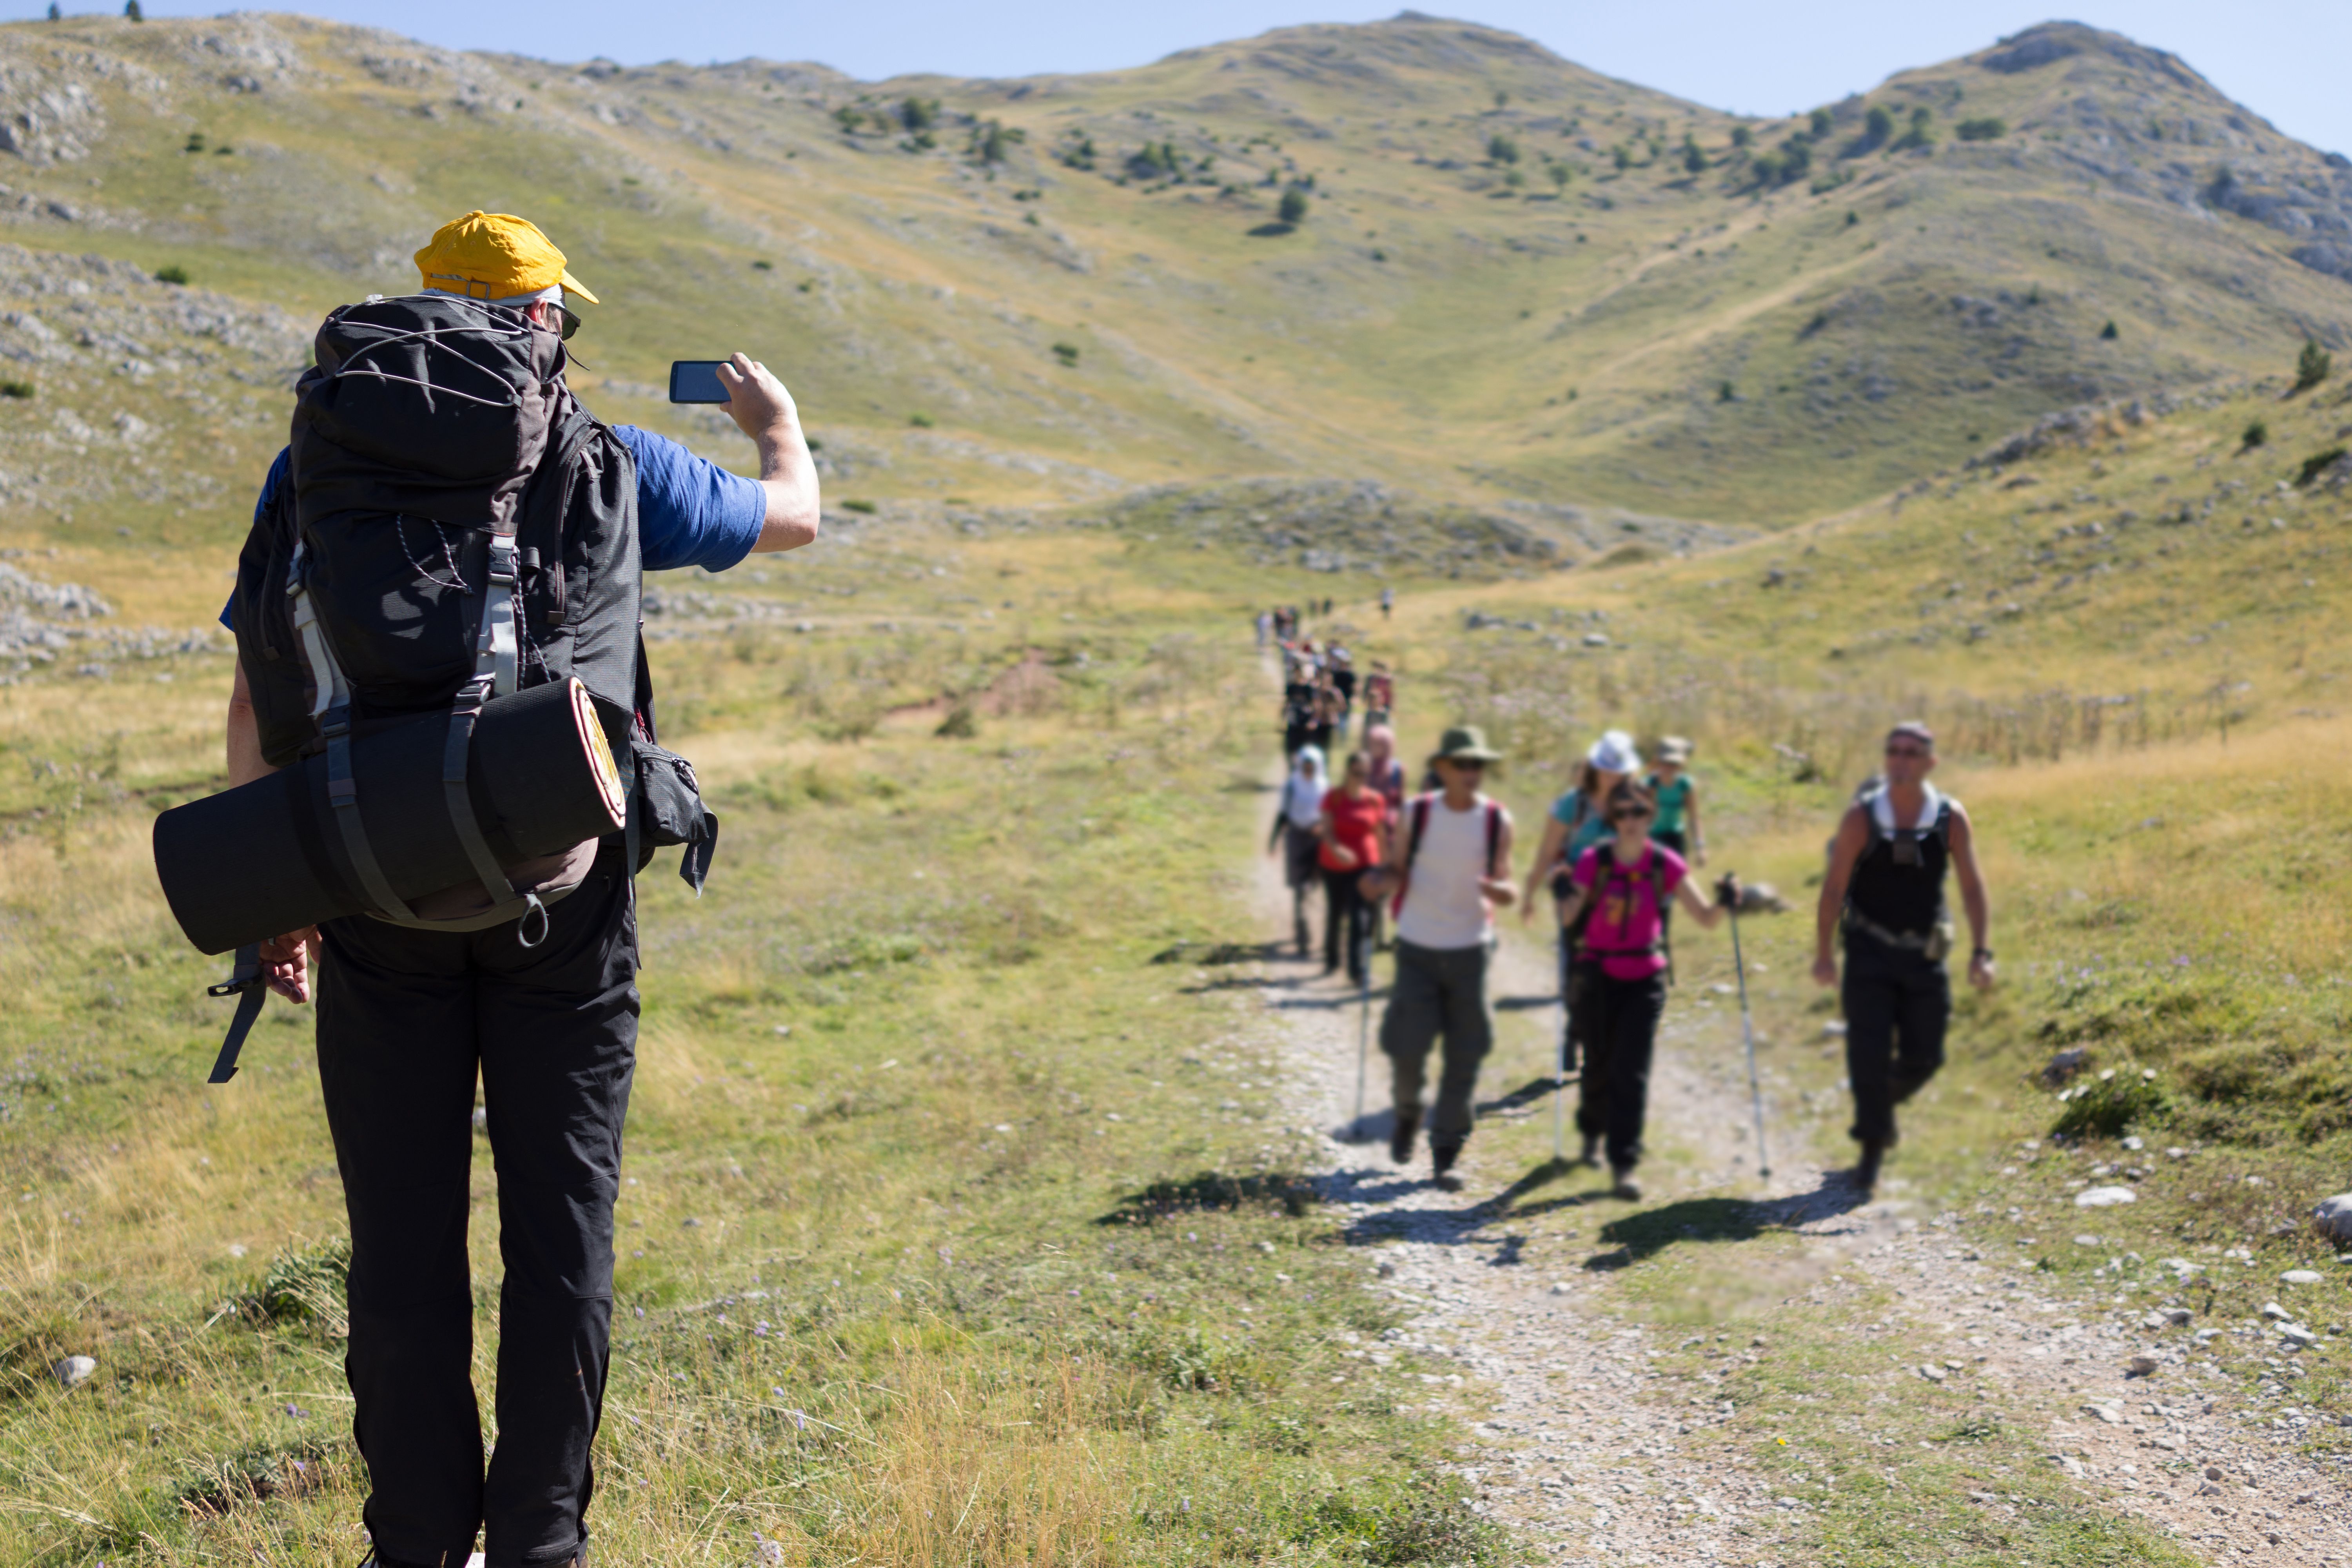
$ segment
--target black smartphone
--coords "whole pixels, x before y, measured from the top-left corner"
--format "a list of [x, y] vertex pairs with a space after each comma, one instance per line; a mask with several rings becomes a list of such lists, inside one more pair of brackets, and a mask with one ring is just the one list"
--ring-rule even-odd
[[724, 404], [730, 402], [730, 395], [717, 375], [719, 368], [730, 361], [674, 361], [670, 370], [668, 400], [674, 404]]

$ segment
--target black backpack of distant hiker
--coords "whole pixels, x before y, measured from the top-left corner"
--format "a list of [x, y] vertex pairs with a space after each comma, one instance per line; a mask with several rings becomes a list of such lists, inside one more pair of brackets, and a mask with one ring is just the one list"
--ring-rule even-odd
[[[687, 845], [680, 876], [699, 890], [715, 845], [717, 819], [703, 807], [690, 764], [658, 746], [641, 633], [636, 481], [631, 451], [574, 399], [563, 379], [566, 353], [559, 337], [513, 310], [458, 298], [423, 294], [372, 300], [331, 312], [316, 335], [316, 364], [299, 380], [287, 473], [255, 521], [240, 557], [232, 619], [266, 760], [280, 768], [324, 752], [336, 831], [326, 836], [379, 918], [427, 929], [477, 929], [520, 919], [518, 939], [533, 945], [545, 931], [543, 907], [578, 886], [587, 868], [577, 854], [570, 883], [517, 890], [467, 805], [467, 741], [484, 705], [520, 689], [576, 679], [585, 689], [620, 773], [633, 872], [662, 844]], [[358, 811], [344, 808], [368, 781], [351, 774], [351, 742], [394, 721], [439, 710], [450, 715], [442, 797], [401, 803], [404, 809], [447, 811], [490, 903], [487, 913], [462, 921], [422, 919], [391, 889]]]

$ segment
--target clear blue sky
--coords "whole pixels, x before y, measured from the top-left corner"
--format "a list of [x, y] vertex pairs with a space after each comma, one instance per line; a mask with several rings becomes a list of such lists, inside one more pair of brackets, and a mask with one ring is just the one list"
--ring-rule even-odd
[[[1421, 0], [1419, 8], [1519, 31], [1582, 65], [1706, 104], [1744, 112], [1780, 114], [1870, 88], [1895, 70], [1976, 50], [2005, 34], [2055, 16], [2115, 29], [2180, 56], [2219, 87], [2291, 134], [2325, 149], [2352, 152], [2352, 92], [2345, 89], [2344, 63], [2352, 58], [2352, 0], [1976, 0], [1965, 5], [1914, 5], [1896, 0], [1811, 0], [1794, 6], [1746, 0]], [[510, 50], [568, 61], [601, 55], [630, 64], [676, 58], [696, 63], [748, 56], [823, 62], [868, 80], [914, 70], [986, 77], [1139, 65], [1175, 50], [1302, 22], [1368, 20], [1394, 14], [1402, 2], [1366, 5], [1347, 0], [1201, 0], [1181, 6], [1139, 5], [1129, 0], [791, 0], [787, 3], [711, 0], [568, 0], [568, 4], [491, 5], [475, 0], [311, 0], [307, 12], [386, 28], [452, 47]], [[150, 15], [210, 15], [212, 7], [148, 0]], [[0, 16], [35, 16], [46, 0], [0, 0]], [[66, 0], [68, 12], [120, 8]]]

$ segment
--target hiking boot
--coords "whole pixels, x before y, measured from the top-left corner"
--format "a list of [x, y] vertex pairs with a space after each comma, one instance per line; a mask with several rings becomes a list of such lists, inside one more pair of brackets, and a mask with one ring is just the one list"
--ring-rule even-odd
[[1583, 1140], [1582, 1151], [1575, 1163], [1587, 1168], [1597, 1168], [1601, 1165], [1600, 1152], [1601, 1140], [1599, 1135], [1586, 1135]]
[[1864, 1198], [1872, 1196], [1878, 1182], [1882, 1164], [1888, 1145], [1884, 1141], [1864, 1140], [1862, 1145], [1862, 1156], [1852, 1174], [1853, 1184]]
[[1401, 1165], [1411, 1161], [1419, 1122], [1418, 1113], [1402, 1113], [1397, 1117], [1390, 1145], [1392, 1162]]
[[1631, 1166], [1612, 1166], [1612, 1196], [1627, 1201], [1640, 1201], [1643, 1191]]
[[1460, 1142], [1440, 1142], [1433, 1139], [1431, 1145], [1433, 1176], [1441, 1179], [1448, 1175], [1458, 1159], [1464, 1145]]

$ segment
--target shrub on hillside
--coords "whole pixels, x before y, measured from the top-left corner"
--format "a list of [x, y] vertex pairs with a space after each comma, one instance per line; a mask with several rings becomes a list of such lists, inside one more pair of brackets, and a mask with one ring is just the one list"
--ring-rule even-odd
[[1933, 112], [1924, 105], [1913, 109], [1908, 130], [1893, 144], [1892, 151], [1904, 151], [1931, 146], [1934, 139], [1930, 127]]
[[1051, 351], [1065, 366], [1075, 367], [1079, 362], [1081, 351], [1078, 345], [1065, 342], [1057, 342], [1051, 345]]
[[1867, 152], [1885, 146], [1894, 137], [1896, 122], [1891, 110], [1883, 105], [1874, 105], [1866, 111], [1864, 131], [1858, 150]]
[[922, 100], [909, 96], [899, 105], [898, 115], [901, 125], [909, 132], [919, 132], [932, 129], [939, 121], [941, 107], [940, 100]]
[[2054, 1134], [2071, 1137], [2116, 1138], [2136, 1127], [2153, 1126], [2169, 1119], [2173, 1110], [2171, 1098], [2155, 1079], [2152, 1070], [2126, 1068], [2105, 1070], [2101, 1077], [2067, 1092], [2064, 1107], [2051, 1130]]
[[1289, 225], [1296, 225], [1305, 220], [1308, 211], [1308, 201], [1304, 190], [1293, 186], [1283, 194], [1278, 209], [1279, 222]]
[[2269, 433], [2265, 421], [2255, 419], [2247, 426], [2242, 435], [2242, 449], [2249, 450], [2263, 447], [2267, 442]]
[[1487, 159], [1489, 163], [1500, 164], [1515, 164], [1520, 160], [1520, 149], [1513, 139], [1498, 132], [1490, 137], [1487, 146]]
[[2347, 456], [2347, 448], [2339, 445], [2326, 449], [2305, 459], [2294, 483], [2299, 488], [2308, 487], [2321, 476], [2335, 467]]
[[1832, 132], [1834, 126], [1834, 117], [1828, 108], [1816, 108], [1809, 116], [1809, 133], [1815, 139], [1826, 138]]
[[1693, 135], [1686, 135], [1682, 149], [1682, 160], [1685, 171], [1694, 175], [1703, 173], [1707, 165], [1706, 155]]
[[36, 388], [33, 383], [22, 380], [0, 380], [0, 396], [11, 399], [29, 399], [36, 395]]
[[1735, 149], [1745, 150], [1752, 144], [1753, 133], [1750, 128], [1745, 125], [1734, 126], [1731, 134], [1731, 141]]
[[2099, 335], [2103, 341], [2116, 341], [2119, 336], [2119, 331], [2116, 324], [2112, 319], [2105, 322]]
[[177, 264], [171, 264], [159, 268], [154, 275], [156, 281], [169, 285], [186, 285], [190, 279], [189, 275], [184, 268]]
[[2307, 338], [2298, 357], [2294, 392], [2298, 393], [2307, 390], [2326, 379], [2332, 373], [2332, 356], [2314, 340]]
[[2009, 133], [2006, 121], [1996, 117], [1978, 117], [1959, 121], [1956, 128], [1956, 133], [1960, 141], [1974, 142], [1998, 140]]

